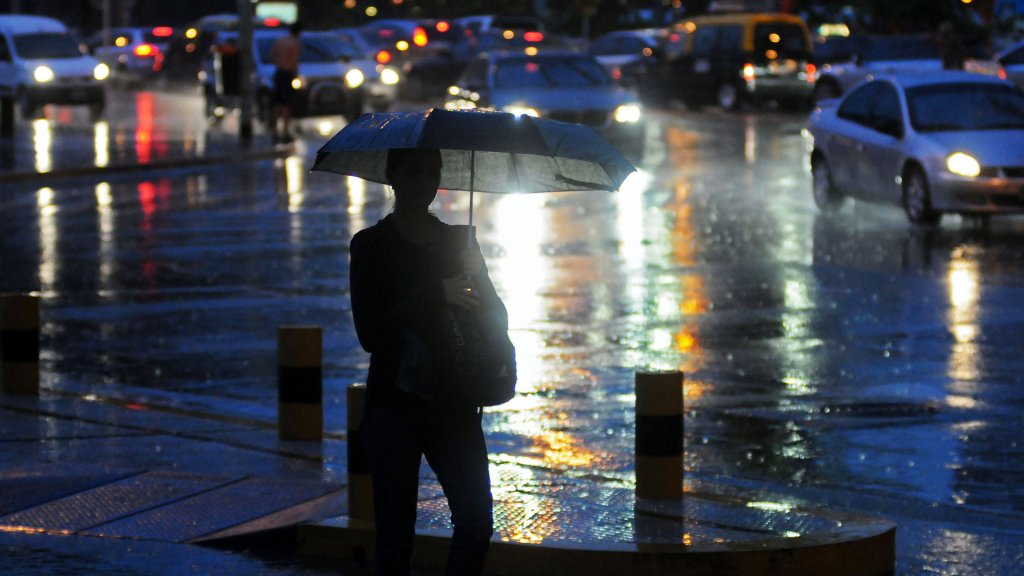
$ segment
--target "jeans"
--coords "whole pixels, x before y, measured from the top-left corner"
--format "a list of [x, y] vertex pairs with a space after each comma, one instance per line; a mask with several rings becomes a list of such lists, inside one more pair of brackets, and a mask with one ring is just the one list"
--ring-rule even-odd
[[373, 485], [376, 532], [374, 573], [378, 576], [408, 576], [415, 535], [420, 463], [423, 455], [437, 476], [448, 501], [454, 530], [445, 571], [448, 576], [481, 574], [493, 531], [492, 504], [486, 446], [481, 424], [481, 413], [475, 409], [432, 409], [428, 404], [411, 401], [405, 402], [368, 402], [364, 412], [363, 435]]

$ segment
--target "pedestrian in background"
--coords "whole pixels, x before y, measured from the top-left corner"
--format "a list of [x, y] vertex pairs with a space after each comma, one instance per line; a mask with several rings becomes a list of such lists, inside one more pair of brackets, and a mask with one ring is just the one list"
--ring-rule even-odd
[[[290, 26], [288, 35], [281, 37], [273, 44], [269, 53], [269, 60], [275, 67], [273, 82], [273, 125], [272, 129], [274, 143], [288, 143], [293, 141], [290, 129], [290, 123], [293, 111], [294, 88], [293, 83], [298, 77], [298, 70], [301, 51], [301, 44], [300, 37], [303, 27], [301, 23], [297, 21]], [[279, 123], [283, 125], [279, 133]]]
[[445, 575], [481, 575], [493, 530], [491, 489], [481, 410], [444, 394], [437, 363], [444, 361], [431, 355], [429, 344], [414, 335], [430, 333], [430, 326], [444, 305], [474, 310], [484, 302], [497, 309], [507, 328], [507, 311], [495, 292], [476, 242], [467, 248], [467, 229], [443, 223], [428, 211], [439, 189], [442, 160], [439, 150], [393, 149], [387, 154], [386, 177], [395, 192], [394, 211], [373, 226], [359, 232], [352, 238], [350, 278], [353, 320], [360, 343], [371, 354], [362, 429], [374, 493], [376, 544], [374, 573], [379, 576], [408, 575], [415, 536], [420, 463], [423, 455], [437, 476], [448, 500], [454, 530]]
[[953, 70], [963, 70], [966, 58], [966, 49], [954, 25], [951, 21], [946, 20], [941, 23], [938, 29], [938, 43], [943, 66], [944, 69]]

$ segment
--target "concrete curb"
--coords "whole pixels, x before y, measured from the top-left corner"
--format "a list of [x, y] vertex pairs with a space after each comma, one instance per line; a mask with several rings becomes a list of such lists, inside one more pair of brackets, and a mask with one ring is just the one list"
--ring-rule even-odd
[[[648, 544], [554, 542], [535, 544], [502, 541], [497, 537], [492, 542], [485, 573], [491, 576], [556, 576], [585, 573], [589, 576], [620, 576], [624, 574], [710, 576], [884, 576], [895, 574], [895, 525], [882, 520], [862, 519], [844, 524], [841, 529], [825, 534], [804, 536], [800, 538], [768, 538], [750, 541], [690, 545], [662, 543]], [[296, 551], [304, 555], [355, 559], [372, 558], [373, 524], [343, 516], [318, 523], [298, 526]], [[419, 529], [417, 533], [413, 562], [415, 566], [434, 571], [443, 570], [451, 535], [450, 531]]]
[[294, 146], [286, 147], [260, 148], [210, 156], [177, 158], [146, 163], [123, 163], [99, 167], [93, 166], [70, 167], [57, 169], [46, 173], [30, 171], [4, 173], [0, 171], [3, 180], [7, 183], [19, 183], [28, 181], [45, 182], [84, 177], [114, 175], [127, 173], [146, 172], [192, 168], [219, 164], [244, 163], [286, 157], [296, 152]]

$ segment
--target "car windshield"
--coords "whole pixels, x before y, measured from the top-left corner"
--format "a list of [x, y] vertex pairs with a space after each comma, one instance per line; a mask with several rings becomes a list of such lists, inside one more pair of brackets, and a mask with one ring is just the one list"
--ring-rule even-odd
[[[336, 62], [347, 56], [352, 57], [352, 50], [339, 38], [324, 36], [311, 37], [303, 36], [301, 40], [300, 62], [309, 63]], [[272, 37], [268, 38], [261, 38], [256, 42], [261, 62], [270, 62], [269, 54], [275, 42], [279, 37]]]
[[940, 58], [938, 46], [922, 37], [880, 37], [872, 39], [863, 56], [863, 61], [917, 60], [924, 59], [936, 59]]
[[[1024, 129], [1024, 93], [1011, 86], [996, 84], [963, 83], [926, 86], [908, 89], [907, 96], [911, 125], [920, 132], [1019, 129]], [[950, 114], [950, 110], [955, 110], [956, 114]]]
[[774, 60], [779, 58], [788, 59], [804, 59], [810, 56], [810, 48], [807, 44], [802, 27], [795, 24], [777, 23], [757, 24], [754, 30], [754, 54], [759, 56], [766, 55], [766, 60]]
[[75, 58], [82, 56], [78, 45], [70, 35], [61, 33], [34, 33], [14, 36], [15, 51], [24, 59], [52, 59]]
[[601, 65], [593, 60], [585, 58], [547, 58], [541, 59], [524, 58], [505, 61], [498, 64], [494, 76], [495, 88], [544, 88], [589, 87], [612, 84], [612, 79]]

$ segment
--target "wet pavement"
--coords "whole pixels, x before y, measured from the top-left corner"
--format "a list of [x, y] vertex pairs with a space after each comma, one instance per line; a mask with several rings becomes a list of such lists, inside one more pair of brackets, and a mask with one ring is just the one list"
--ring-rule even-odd
[[[1024, 221], [1015, 216], [982, 223], [950, 217], [935, 231], [909, 227], [898, 209], [856, 204], [832, 219], [816, 215], [810, 195], [800, 117], [771, 111], [735, 115], [667, 110], [656, 116], [643, 172], [617, 194], [478, 195], [475, 218], [494, 281], [509, 308], [520, 361], [520, 396], [485, 416], [493, 475], [524, 509], [543, 509], [553, 492], [584, 481], [600, 483], [610, 495], [633, 486], [633, 377], [637, 370], [677, 369], [686, 372], [685, 475], [693, 482], [765, 497], [766, 502], [877, 515], [897, 524], [898, 574], [1015, 574], [1024, 560], [1024, 461], [1019, 436], [1023, 419]], [[343, 477], [344, 388], [363, 379], [367, 360], [354, 338], [347, 302], [347, 243], [353, 232], [376, 221], [388, 208], [382, 186], [308, 171], [314, 151], [325, 138], [312, 123], [292, 154], [276, 160], [69, 179], [23, 180], [3, 184], [0, 292], [40, 291], [43, 306], [42, 351], [43, 391], [84, 412], [109, 402], [139, 407], [137, 419], [177, 421], [182, 413], [199, 420], [198, 439], [152, 431], [147, 462], [156, 467], [202, 468], [223, 445], [256, 447], [249, 455], [214, 467], [326, 481]], [[292, 324], [324, 325], [326, 442], [322, 462], [281, 455], [267, 428], [276, 414], [275, 329]], [[154, 97], [150, 131], [137, 94], [134, 120], [110, 127], [110, 164], [161, 149], [155, 127], [174, 132], [174, 151], [194, 140], [232, 145], [232, 132], [205, 133], [197, 99]], [[115, 436], [76, 437], [54, 426], [51, 440], [6, 437], [0, 444], [4, 462], [84, 462], [122, 459]], [[96, 164], [95, 129], [72, 113], [66, 128], [55, 128], [49, 145], [14, 151], [17, 170], [37, 168], [49, 149], [49, 165]], [[60, 550], [51, 537], [3, 533], [0, 545], [29, 564], [44, 550]], [[468, 195], [444, 191], [435, 210], [446, 221], [463, 222]], [[539, 524], [522, 541], [552, 539], [560, 526]], [[67, 554], [104, 557], [76, 539]], [[163, 573], [142, 562], [137, 573]], [[194, 441], [210, 451], [193, 456]], [[114, 551], [125, 543], [95, 543]]]

